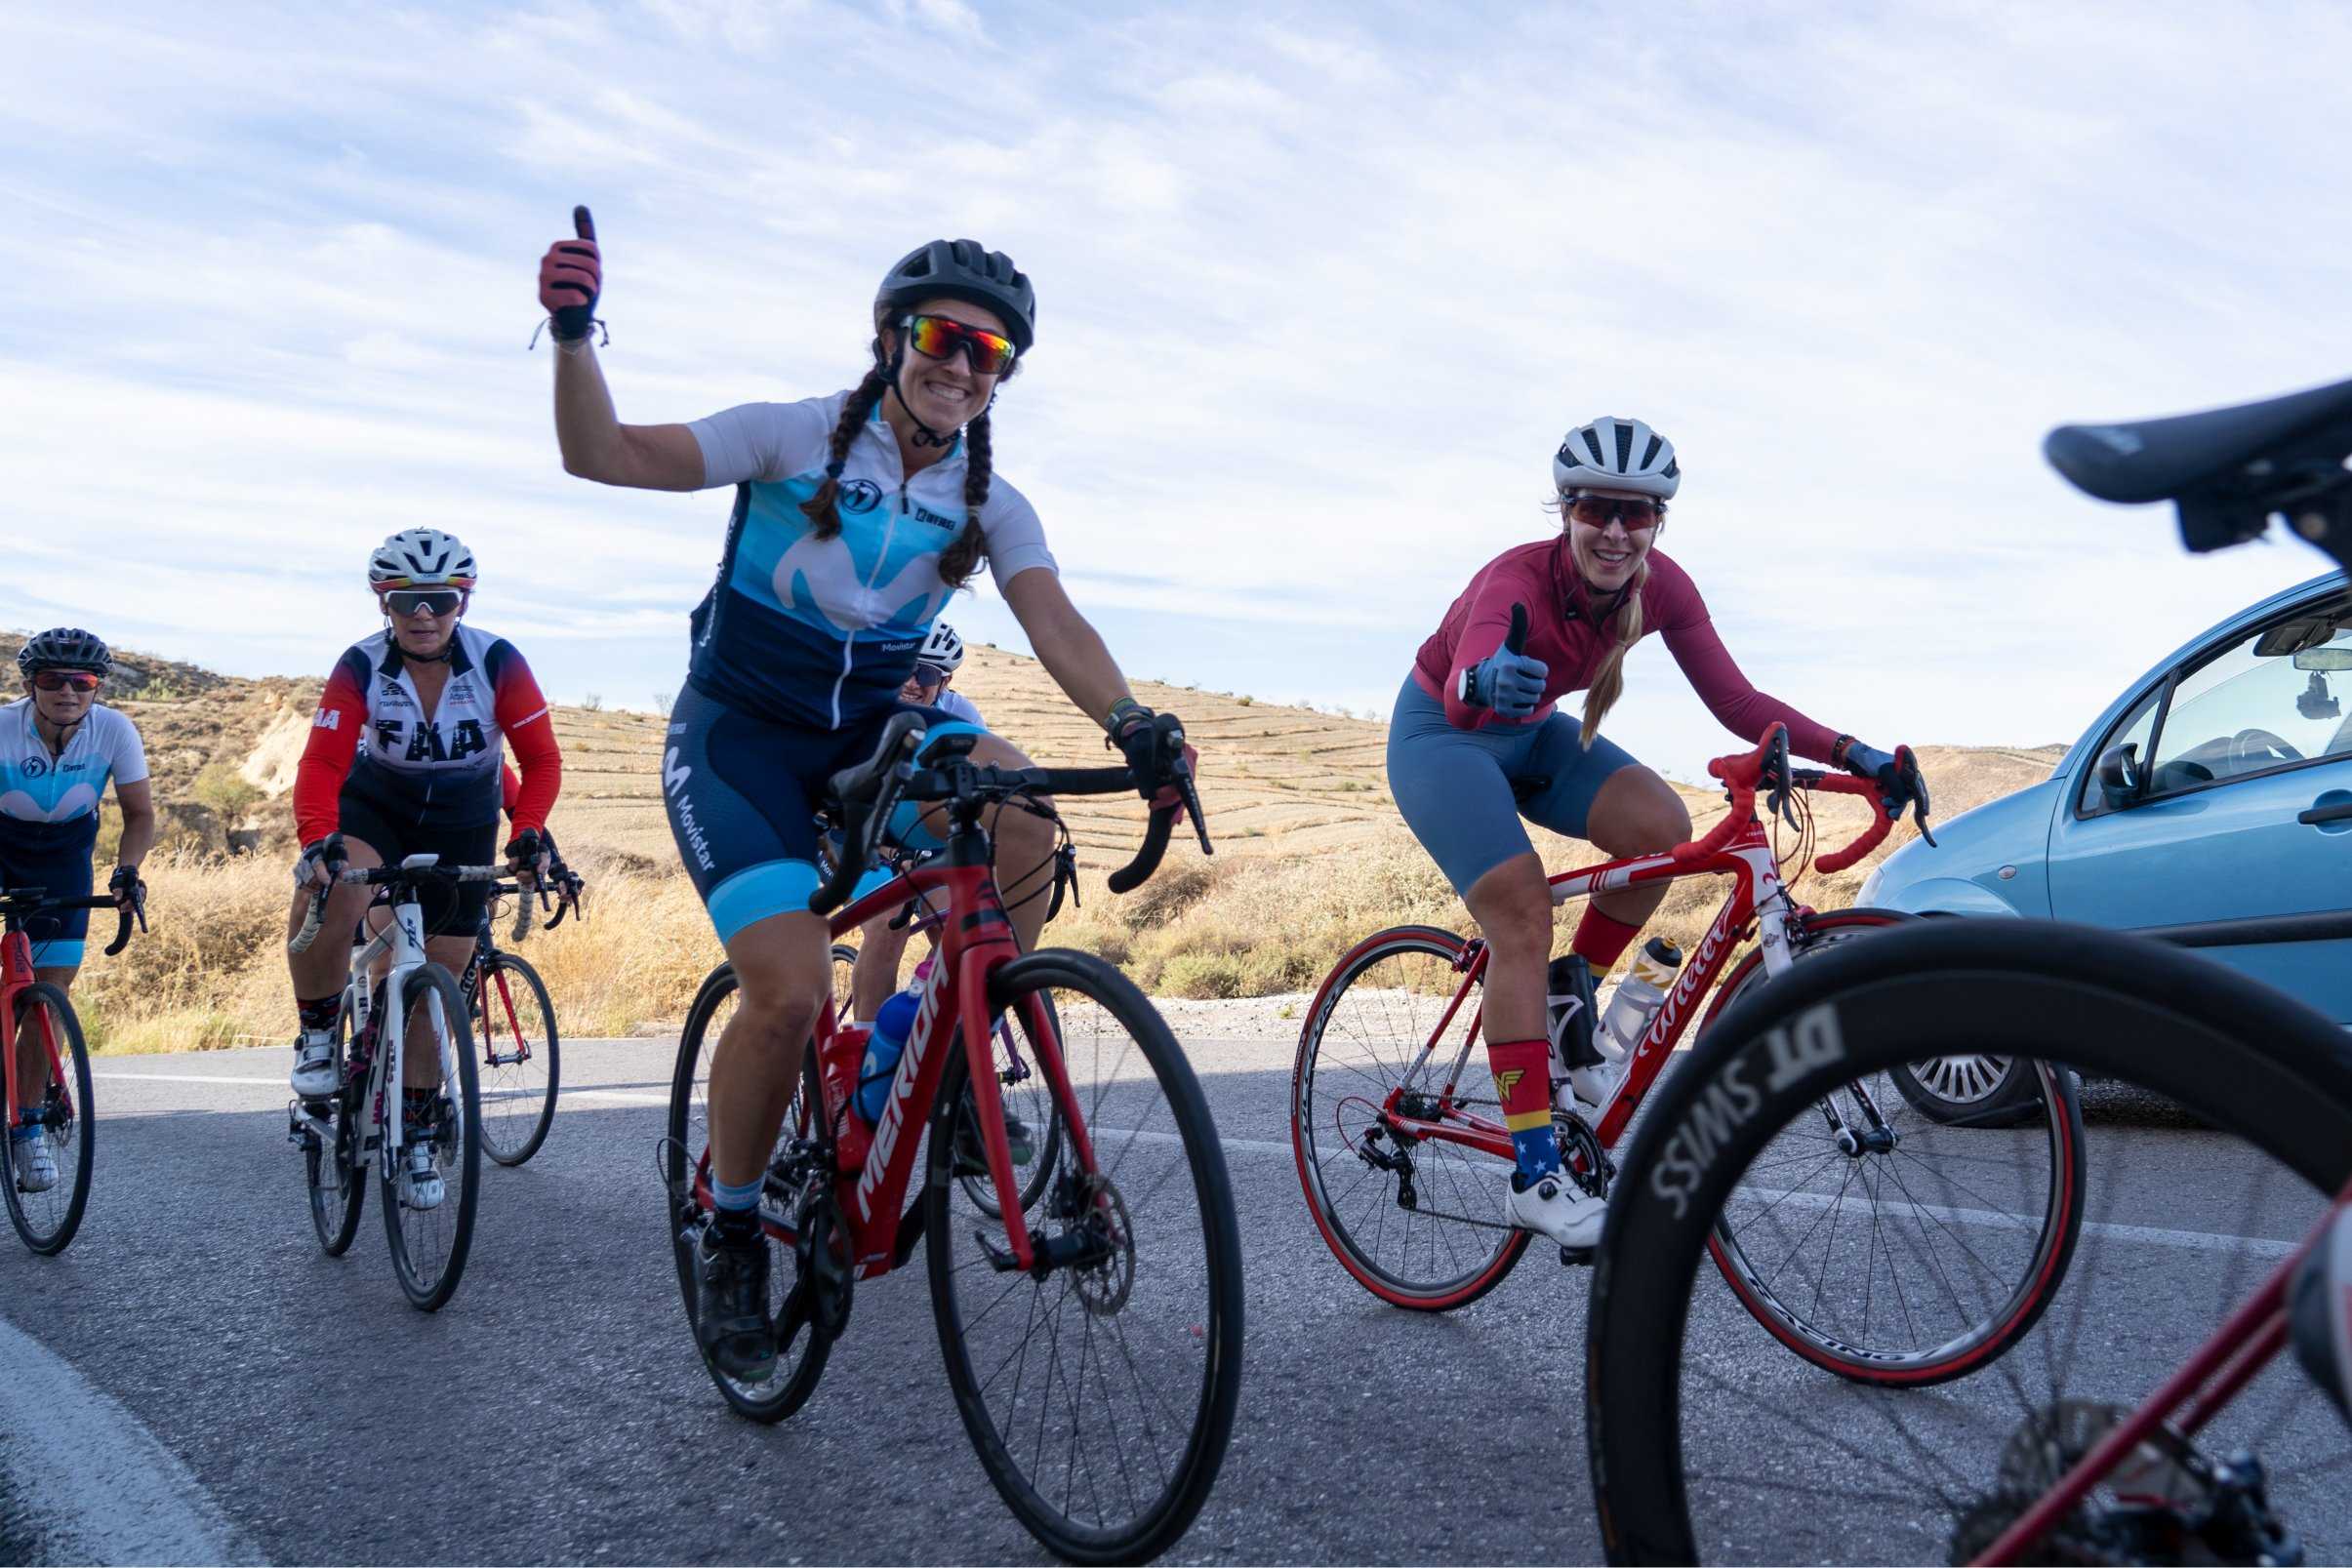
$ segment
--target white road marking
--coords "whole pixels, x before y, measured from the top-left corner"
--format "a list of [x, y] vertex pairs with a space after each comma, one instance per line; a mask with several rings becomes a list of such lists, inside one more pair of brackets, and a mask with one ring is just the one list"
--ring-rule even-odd
[[[2263, 1259], [2282, 1259], [2294, 1253], [2300, 1242], [2230, 1234], [2099, 1222], [2085, 1222], [2081, 1234], [2135, 1243], [2221, 1253], [2243, 1252]], [[1919, 1205], [1920, 1212], [1942, 1223], [2012, 1228], [2040, 1223], [2037, 1219], [1983, 1209]], [[122, 1081], [149, 1081], [284, 1087], [284, 1078], [110, 1071], [94, 1073], [95, 1078]], [[565, 1087], [560, 1094], [562, 1101], [592, 1100], [668, 1107], [669, 1095], [639, 1091]], [[1750, 1189], [1741, 1195], [1809, 1209], [1824, 1209], [1839, 1201], [1830, 1195], [1772, 1189]], [[1219, 1140], [1229, 1151], [1292, 1158], [1290, 1143], [1227, 1137]], [[1180, 1143], [1175, 1134], [1106, 1127], [1098, 1130], [1098, 1138], [1123, 1137], [1162, 1143]]]
[[267, 1560], [227, 1520], [187, 1467], [119, 1402], [87, 1382], [72, 1366], [4, 1320], [0, 1320], [0, 1386], [8, 1388], [7, 1442], [0, 1442], [0, 1463], [15, 1470], [16, 1491], [33, 1501], [46, 1561], [103, 1563], [248, 1563]]

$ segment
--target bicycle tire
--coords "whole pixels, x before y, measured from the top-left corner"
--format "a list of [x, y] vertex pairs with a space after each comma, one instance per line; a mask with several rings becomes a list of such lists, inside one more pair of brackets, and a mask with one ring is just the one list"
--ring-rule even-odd
[[[62, 1068], [71, 1076], [74, 1113], [66, 1116], [61, 1104], [45, 1088], [43, 1111], [49, 1137], [56, 1144], [61, 1185], [70, 1176], [71, 1188], [61, 1205], [50, 1198], [56, 1187], [39, 1194], [20, 1193], [15, 1166], [17, 1146], [12, 1137], [0, 1132], [0, 1145], [6, 1145], [5, 1164], [0, 1166], [0, 1193], [4, 1193], [10, 1221], [24, 1245], [36, 1255], [55, 1256], [71, 1243], [85, 1216], [94, 1155], [94, 1106], [88, 1055], [78, 1020], [65, 993], [53, 984], [36, 983], [19, 991], [8, 1041], [0, 1049], [14, 1050], [27, 1016], [35, 1004], [46, 1008], [56, 1025]], [[19, 1087], [20, 1099], [31, 1099], [20, 1077]], [[35, 1213], [34, 1197], [42, 1200]]]
[[[437, 998], [449, 1036], [447, 1058], [455, 1063], [458, 1080], [453, 1095], [445, 1078], [442, 1089], [454, 1126], [444, 1121], [438, 1133], [443, 1161], [444, 1199], [434, 1210], [404, 1208], [398, 1193], [398, 1169], [404, 1150], [379, 1150], [380, 1200], [395, 1275], [412, 1307], [433, 1312], [447, 1304], [462, 1281], [473, 1235], [480, 1184], [480, 1131], [478, 1115], [478, 1085], [467, 1005], [456, 978], [442, 965], [427, 962], [410, 976], [404, 987], [400, 1040], [408, 1040], [414, 1014]], [[418, 1244], [428, 1234], [441, 1244], [428, 1259], [420, 1259]], [[435, 1216], [416, 1223], [416, 1242], [408, 1235], [404, 1214]], [[401, 1092], [386, 1073], [385, 1096]]]
[[[473, 997], [483, 1060], [482, 1140], [485, 1152], [499, 1165], [514, 1168], [528, 1161], [542, 1146], [551, 1127], [560, 1086], [560, 1042], [556, 1016], [549, 992], [533, 965], [518, 955], [495, 950], [476, 980]], [[510, 991], [499, 985], [519, 979], [543, 1022], [544, 1042], [525, 1040], [522, 1020], [514, 1014]], [[493, 1064], [489, 1058], [503, 1046], [544, 1058], [544, 1085], [534, 1089], [527, 1063]], [[517, 1106], [513, 1116], [490, 1108], [493, 1104]]]
[[855, 1008], [853, 988], [854, 975], [859, 956], [859, 948], [847, 943], [835, 943], [831, 949], [833, 993], [834, 1024], [836, 1027], [852, 1022]]
[[[1921, 1124], [1903, 1135], [1906, 1160], [1921, 1165], [1939, 1153], [1964, 1161], [1974, 1156], [1967, 1129], [2023, 1126], [2040, 1112], [2050, 1172], [2036, 1247], [2016, 1261], [2017, 1279], [1999, 1301], [1985, 1301], [1981, 1319], [1940, 1325], [1927, 1345], [1898, 1345], [1873, 1335], [1866, 1304], [1859, 1331], [1822, 1311], [1824, 1293], [1818, 1288], [1801, 1305], [1796, 1289], [1775, 1288], [1789, 1259], [1754, 1261], [1729, 1226], [1720, 1226], [1708, 1249], [1726, 1284], [1750, 1315], [1789, 1350], [1826, 1370], [1858, 1382], [1924, 1386], [1967, 1375], [2029, 1334], [2062, 1283], [2084, 1219], [2084, 1121], [2071, 1076], [2039, 1064], [2022, 1063], [2033, 1088], [2021, 1102], [1986, 1106], [1960, 1131], [1944, 1132], [1954, 1119], [1920, 1110]], [[1806, 917], [1794, 958], [1807, 962], [1858, 935], [1899, 928], [1918, 918], [1898, 911], [1853, 908]], [[1766, 982], [1759, 948], [1726, 981], [1707, 1018], [1710, 1023]], [[1910, 1301], [1900, 1303], [1904, 1330], [1916, 1341], [1921, 1338]], [[1903, 1068], [1886, 1073], [1902, 1100], [1911, 1104]], [[1902, 1295], [1889, 1249], [1887, 1271], [1899, 1302]], [[1805, 1146], [1802, 1135], [1789, 1141], [1793, 1149]], [[1843, 1192], [1833, 1213], [1845, 1208]]]
[[[688, 1013], [675, 1064], [660, 1164], [670, 1202], [669, 1228], [675, 1267], [691, 1340], [708, 1376], [731, 1409], [752, 1421], [770, 1425], [792, 1415], [814, 1392], [829, 1359], [832, 1339], [813, 1320], [795, 1327], [780, 1350], [776, 1374], [755, 1384], [730, 1378], [703, 1354], [696, 1337], [696, 1282], [692, 1251], [704, 1215], [690, 1188], [709, 1134], [696, 1085], [707, 1080], [707, 1040], [714, 1045], [714, 1023], [738, 987], [732, 965], [722, 964], [707, 976]], [[799, 1092], [785, 1118], [785, 1136], [810, 1124], [804, 1107], [822, 1104], [814, 1048], [804, 1051]], [[792, 1250], [769, 1237], [772, 1310], [786, 1304], [796, 1281], [797, 1264]]]
[[[1961, 1053], [1996, 1034], [2012, 1055], [2115, 1078], [2188, 1105], [2314, 1190], [2314, 1212], [2352, 1176], [2352, 1054], [2335, 1025], [2273, 990], [2205, 960], [2108, 932], [2047, 922], [1933, 921], [1822, 953], [1731, 1007], [1664, 1084], [1628, 1155], [1597, 1258], [1587, 1325], [1587, 1446], [1604, 1546], [1612, 1562], [1701, 1561], [1684, 1465], [1710, 1462], [1709, 1409], [1683, 1422], [1683, 1350], [1699, 1262], [1734, 1184], [1773, 1127], [1845, 1080], [1903, 1060]], [[1894, 1511], [1882, 1471], [1917, 1450], [1915, 1442], [1873, 1456], [1854, 1446], [1882, 1428], [1824, 1400], [1816, 1384], [1795, 1430], [1822, 1432], [1882, 1490], [1863, 1500], [1866, 1514]], [[1907, 1410], [1926, 1420], [1940, 1407], [1919, 1393], [1854, 1387], [1857, 1407], [1897, 1427]], [[1744, 1116], [1693, 1118], [1703, 1101], [1729, 1085], [1755, 1101]], [[1705, 1506], [1752, 1520], [1722, 1474], [1706, 1471]], [[1711, 1342], [1714, 1369], [1693, 1365], [1692, 1380], [1720, 1379], [1729, 1353]], [[2156, 1363], [2128, 1332], [2123, 1352], [2138, 1370]], [[1803, 1504], [1812, 1517], [1835, 1516], [1818, 1484]], [[1887, 1556], [1840, 1538], [1832, 1543], [1872, 1561]], [[1786, 1560], [1786, 1542], [1758, 1548]], [[1709, 1546], [1746, 1545], [1710, 1533]], [[2023, 1395], [2019, 1373], [2000, 1380]]]
[[[1101, 958], [1051, 948], [1014, 959], [993, 974], [989, 1001], [992, 1010], [1019, 1009], [1027, 996], [1055, 989], [1086, 999], [1092, 1022], [1108, 1021], [1121, 1032], [1115, 1074], [1126, 1070], [1128, 1043], [1139, 1049], [1168, 1114], [1135, 1104], [1142, 1092], [1131, 1073], [1089, 1094], [1079, 1087], [1071, 1004], [1051, 1005], [1057, 1047], [1099, 1164], [1082, 1184], [1074, 1153], [1056, 1186], [1072, 1194], [1066, 1235], [1088, 1234], [1108, 1244], [1103, 1257], [1032, 1276], [995, 1272], [957, 1262], [952, 1123], [970, 1070], [957, 1030], [931, 1112], [924, 1229], [936, 1325], [958, 1412], [989, 1477], [1017, 1518], [1042, 1546], [1067, 1561], [1089, 1563], [1148, 1561], [1181, 1539], [1208, 1497], [1230, 1440], [1242, 1368], [1242, 1261], [1229, 1177], [1207, 1103], [1170, 1029], [1134, 983]], [[1066, 1444], [1058, 1434], [1051, 1446], [1068, 1478], [1057, 1506], [1045, 1469], [1053, 1379], [1024, 1407], [1020, 1380], [1006, 1392], [992, 1345], [976, 1367], [969, 1336], [994, 1315], [986, 1305], [967, 1319], [959, 1288], [1001, 1301], [1033, 1284], [1032, 1340], [1040, 1311], [1053, 1317], [1054, 1356], [1075, 1355], [1075, 1387], [1082, 1399], [1098, 1322], [1138, 1388], [1165, 1389], [1169, 1424], [1184, 1419], [1181, 1374], [1156, 1375], [1157, 1350], [1194, 1372], [1199, 1383], [1171, 1467], [1145, 1410], [1139, 1427], [1164, 1475], [1155, 1496], [1150, 1477], [1134, 1483], [1142, 1455], [1128, 1453], [1139, 1424], [1072, 1418]], [[1138, 1270], [1137, 1212], [1117, 1179], [1133, 1158], [1129, 1181], [1139, 1204], [1162, 1197], [1179, 1174], [1190, 1178], [1194, 1201], [1189, 1215], [1173, 1223], [1166, 1265]], [[1112, 1522], [1101, 1518], [1101, 1488], [1092, 1492], [1098, 1517], [1089, 1523], [1072, 1512], [1080, 1467], [1093, 1477], [1093, 1446], [1114, 1443], [1134, 1512]], [[1202, 1296], [1169, 1312], [1167, 1297], [1196, 1284]], [[1019, 1452], [1034, 1418], [1037, 1437], [1027, 1466]], [[1098, 1115], [1109, 1099], [1111, 1114], [1137, 1124], [1119, 1129]], [[1172, 1139], [1181, 1148], [1171, 1159], [1136, 1149], [1164, 1150]], [[1063, 1312], [1075, 1298], [1078, 1320], [1064, 1328]], [[1163, 1173], [1155, 1186], [1140, 1180], [1156, 1162]], [[1060, 1348], [1064, 1332], [1080, 1343], [1074, 1352]], [[1049, 1233], [1046, 1209], [1032, 1235]], [[986, 1250], [986, 1220], [973, 1236]]]
[[[335, 1061], [346, 1081], [328, 1104], [335, 1142], [331, 1148], [320, 1145], [316, 1130], [305, 1129], [304, 1149], [309, 1212], [322, 1250], [327, 1257], [343, 1257], [355, 1237], [364, 1206], [367, 1184], [364, 1162], [354, 1151], [365, 1125], [364, 1107], [365, 1074], [350, 1081], [350, 1014], [346, 1007], [339, 1012], [336, 1027]], [[339, 1179], [332, 1187], [322, 1187], [319, 1178], [323, 1168], [334, 1168]]]
[[[1500, 1225], [1500, 1203], [1460, 1174], [1490, 1162], [1439, 1147], [1434, 1157], [1450, 1189], [1444, 1201], [1463, 1211], [1484, 1200], [1472, 1221], [1483, 1229], [1436, 1218], [1405, 1200], [1404, 1177], [1419, 1173], [1417, 1165], [1379, 1181], [1339, 1164], [1342, 1155], [1374, 1172], [1340, 1118], [1348, 1097], [1362, 1099], [1369, 1068], [1341, 1061], [1339, 1049], [1326, 1047], [1336, 1020], [1373, 1068], [1397, 1065], [1408, 1038], [1424, 1040], [1458, 984], [1466, 940], [1439, 928], [1403, 925], [1377, 933], [1354, 947], [1324, 979], [1303, 1024], [1291, 1087], [1291, 1136], [1301, 1187], [1321, 1237], [1350, 1275], [1381, 1301], [1415, 1311], [1445, 1311], [1474, 1303], [1500, 1285], [1526, 1252], [1532, 1233]], [[1404, 994], [1432, 996], [1428, 1016], [1396, 1024], [1393, 1004], [1366, 1007], [1363, 1026], [1352, 1025], [1348, 992], [1385, 965], [1398, 966]], [[1445, 1247], [1448, 1272], [1418, 1275], [1406, 1272], [1420, 1247], [1415, 1235], [1427, 1234], [1431, 1270], [1437, 1270], [1440, 1244]], [[1491, 1250], [1465, 1258], [1446, 1237], [1455, 1232], [1492, 1236]], [[1351, 1224], [1348, 1203], [1370, 1181], [1368, 1216]], [[1484, 1053], [1473, 1045], [1466, 1070], [1490, 1086]], [[1385, 1249], [1390, 1212], [1406, 1214], [1394, 1254]], [[1414, 989], [1440, 977], [1450, 978], [1442, 994]], [[1449, 1032], [1469, 1026], [1468, 1006], [1447, 1025]], [[1328, 1066], [1333, 1087], [1319, 1090], [1317, 1077]]]

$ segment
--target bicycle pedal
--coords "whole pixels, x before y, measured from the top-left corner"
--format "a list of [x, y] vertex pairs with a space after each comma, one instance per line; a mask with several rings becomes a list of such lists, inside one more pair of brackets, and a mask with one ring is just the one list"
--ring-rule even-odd
[[1563, 1266], [1580, 1267], [1591, 1267], [1594, 1262], [1597, 1248], [1571, 1248], [1563, 1246], [1560, 1250], [1561, 1263]]

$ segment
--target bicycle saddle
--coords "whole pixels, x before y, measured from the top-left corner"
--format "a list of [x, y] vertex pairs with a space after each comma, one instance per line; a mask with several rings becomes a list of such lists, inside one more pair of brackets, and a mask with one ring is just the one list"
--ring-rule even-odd
[[2129, 422], [2062, 425], [2045, 438], [2045, 457], [2065, 478], [2089, 495], [2110, 502], [2135, 503], [2173, 500], [2192, 492], [2214, 490], [2253, 495], [2275, 487], [2281, 465], [2312, 460], [2338, 463], [2352, 448], [2352, 381], [2263, 401], [2188, 415]]

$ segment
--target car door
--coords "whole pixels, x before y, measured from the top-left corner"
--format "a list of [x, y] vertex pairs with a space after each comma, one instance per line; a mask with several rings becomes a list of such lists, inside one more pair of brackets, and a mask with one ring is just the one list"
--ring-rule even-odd
[[[2198, 651], [2154, 686], [2103, 738], [2079, 788], [2053, 824], [2048, 864], [2054, 916], [2119, 928], [2261, 920], [2266, 917], [2352, 908], [2352, 599], [2339, 588]], [[2352, 1024], [2352, 940], [2232, 942], [2204, 951], [2297, 997], [2341, 1023]], [[2140, 786], [2118, 795], [2101, 783], [2096, 756], [2129, 744]]]

